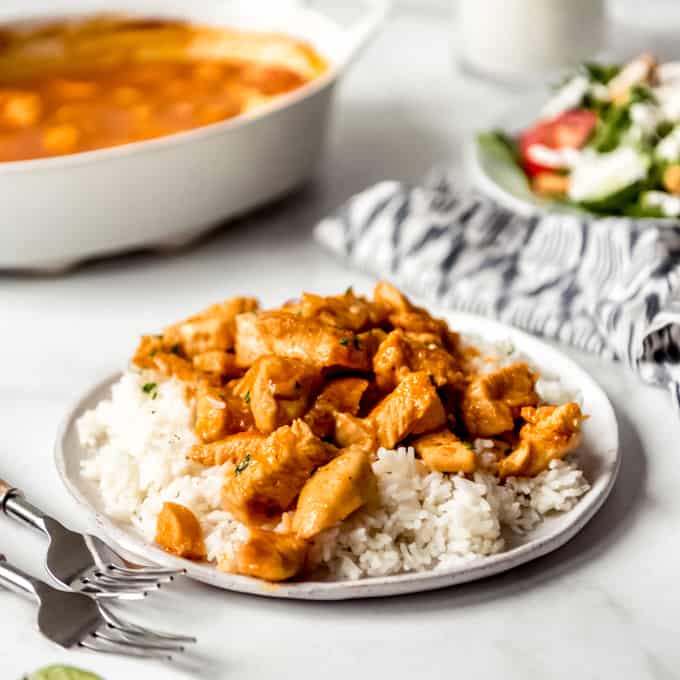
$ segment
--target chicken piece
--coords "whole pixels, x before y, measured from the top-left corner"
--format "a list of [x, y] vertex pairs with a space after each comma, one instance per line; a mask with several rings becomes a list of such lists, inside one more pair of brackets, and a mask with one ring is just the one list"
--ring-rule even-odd
[[525, 470], [529, 467], [531, 456], [531, 449], [528, 441], [523, 441], [510, 454], [503, 458], [498, 463], [498, 473], [500, 478], [504, 479], [509, 476], [519, 476], [523, 475]]
[[413, 305], [407, 297], [394, 286], [388, 282], [384, 281], [380, 281], [376, 285], [373, 292], [374, 302], [383, 307], [391, 313], [397, 313], [408, 312], [413, 309]]
[[319, 440], [302, 420], [296, 420], [289, 426], [283, 426], [267, 437], [260, 449], [238, 465], [233, 476], [228, 477], [222, 491], [222, 506], [247, 525], [267, 522], [292, 506], [298, 494], [315, 469], [329, 461], [335, 454]]
[[364, 371], [370, 370], [370, 361], [365, 347], [361, 347], [356, 335], [349, 331], [324, 324], [316, 319], [306, 319], [284, 311], [274, 311], [257, 314], [242, 314], [237, 317], [235, 346], [238, 365], [245, 367], [252, 365], [258, 357], [265, 355], [272, 355], [303, 360], [320, 368], [331, 367], [340, 367]]
[[308, 548], [307, 542], [293, 535], [279, 533], [251, 528], [249, 537], [239, 550], [235, 560], [234, 569], [237, 573], [273, 582], [282, 581], [291, 578], [300, 572], [305, 564]]
[[155, 541], [166, 551], [185, 558], [196, 560], [203, 560], [206, 556], [206, 550], [199, 521], [190, 509], [182, 505], [165, 501], [157, 519], [156, 536]]
[[236, 316], [241, 313], [255, 311], [258, 307], [258, 301], [252, 298], [238, 298], [215, 304], [179, 323], [165, 328], [163, 335], [163, 342], [166, 347], [176, 347], [186, 356], [191, 357], [213, 350], [227, 351], [233, 348]]
[[509, 476], [534, 476], [547, 469], [551, 460], [562, 458], [580, 444], [580, 429], [583, 416], [579, 405], [572, 402], [559, 406], [526, 407], [521, 410], [521, 417], [528, 422], [520, 429], [518, 447], [508, 456], [499, 462], [498, 467], [501, 478]]
[[365, 349], [369, 358], [372, 359], [378, 350], [380, 345], [387, 336], [387, 333], [383, 330], [379, 328], [374, 328], [365, 332], [357, 334], [356, 337], [358, 346]]
[[166, 328], [163, 333], [164, 343], [179, 347], [183, 354], [190, 357], [213, 350], [225, 351], [232, 348], [233, 342], [232, 324], [231, 320], [217, 317], [199, 318], [188, 320]]
[[476, 468], [476, 455], [471, 446], [462, 442], [451, 432], [447, 430], [440, 430], [418, 438], [412, 442], [413, 447], [428, 468], [435, 471], [446, 473], [455, 473], [462, 472], [468, 474], [474, 472]]
[[345, 450], [327, 464], [317, 470], [304, 486], [300, 494], [293, 520], [293, 529], [300, 538], [308, 539], [343, 520], [356, 510], [366, 504], [376, 502], [378, 495], [377, 480], [373, 472], [368, 454], [361, 449], [352, 447]]
[[522, 407], [535, 405], [539, 400], [535, 391], [536, 376], [531, 372], [526, 364], [518, 363], [487, 374], [480, 375], [473, 379], [465, 390], [461, 406], [464, 423], [469, 433], [475, 437], [490, 437], [513, 429], [515, 418], [519, 417]]
[[378, 447], [378, 443], [376, 431], [373, 422], [368, 419], [361, 419], [347, 413], [337, 413], [335, 417], [335, 422], [333, 438], [336, 444], [341, 448], [346, 448], [352, 446], [359, 448], [369, 453], [374, 453]]
[[190, 362], [185, 359], [170, 352], [158, 352], [153, 357], [153, 361], [156, 370], [165, 375], [173, 377], [192, 386], [197, 382], [198, 374]]
[[253, 429], [254, 425], [253, 418], [248, 405], [240, 396], [233, 394], [229, 388], [222, 388], [211, 386], [202, 381], [198, 386], [196, 394], [196, 401], [195, 432], [203, 443], [214, 442], [230, 434]]
[[192, 362], [195, 369], [199, 371], [221, 379], [240, 378], [243, 374], [243, 369], [237, 366], [235, 354], [219, 350], [211, 350], [194, 356]]
[[438, 343], [434, 342], [423, 343], [418, 337], [405, 333], [400, 328], [389, 333], [378, 349], [373, 359], [373, 368], [378, 386], [384, 392], [391, 391], [401, 380], [404, 376], [411, 372], [424, 371], [431, 375], [437, 388], [448, 384], [455, 385], [463, 385], [464, 377], [455, 358]]
[[380, 445], [386, 448], [392, 448], [407, 435], [436, 429], [446, 423], [446, 414], [435, 388], [426, 372], [421, 371], [406, 375], [396, 388], [379, 403], [372, 411], [369, 418], [375, 427]]
[[386, 320], [385, 309], [361, 296], [356, 296], [350, 287], [343, 295], [324, 297], [304, 292], [299, 303], [286, 306], [286, 310], [298, 314], [303, 318], [310, 318], [317, 319], [323, 323], [332, 326], [357, 332], [379, 325]]
[[257, 432], [240, 432], [228, 436], [221, 440], [210, 443], [194, 445], [188, 455], [189, 459], [206, 466], [218, 466], [230, 461], [235, 465], [250, 459], [258, 454], [267, 436]]
[[153, 335], [143, 335], [132, 359], [132, 363], [142, 369], [156, 369], [157, 367], [154, 359], [156, 355], [164, 350], [161, 336]]
[[537, 408], [522, 408], [521, 417], [528, 422], [520, 429], [520, 441], [529, 443], [531, 451], [531, 458], [530, 463], [525, 470], [525, 474], [533, 476], [548, 468], [550, 461], [556, 459], [561, 459], [578, 446], [581, 440], [581, 423], [584, 417], [578, 404], [572, 402], [559, 406], [545, 406]]
[[422, 417], [416, 421], [411, 429], [409, 434], [413, 435], [417, 435], [433, 431], [441, 427], [447, 420], [446, 411], [440, 398], [436, 390], [432, 390], [435, 397], [431, 401]]
[[328, 437], [332, 435], [335, 427], [336, 413], [349, 413], [354, 416], [358, 413], [362, 397], [369, 385], [369, 380], [353, 377], [345, 377], [328, 381], [321, 392], [317, 397], [312, 407], [304, 417], [305, 421], [316, 435], [320, 437]]
[[427, 310], [412, 304], [410, 300], [395, 287], [387, 282], [383, 281], [377, 284], [374, 290], [374, 300], [376, 304], [387, 309], [389, 322], [396, 328], [415, 333], [429, 333], [438, 336], [448, 350], [457, 351], [459, 336], [449, 330], [448, 325], [445, 321], [432, 317]]
[[289, 424], [307, 411], [311, 395], [318, 387], [321, 381], [321, 374], [318, 368], [301, 360], [274, 356], [263, 356], [256, 360], [234, 389], [234, 393], [242, 398], [249, 405], [256, 427], [266, 435], [281, 426]]

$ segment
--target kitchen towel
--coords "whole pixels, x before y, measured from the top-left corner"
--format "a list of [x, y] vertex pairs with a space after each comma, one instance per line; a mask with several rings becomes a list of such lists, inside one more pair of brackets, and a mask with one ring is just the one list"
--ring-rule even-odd
[[470, 190], [458, 188], [444, 171], [433, 175], [423, 186], [412, 186], [385, 180], [350, 199], [337, 213], [316, 225], [316, 240], [352, 265], [377, 276], [392, 279], [407, 291], [449, 308], [481, 314], [607, 357], [627, 362], [646, 382], [668, 387], [676, 405], [680, 409], [680, 229], [656, 221], [557, 214], [523, 217]]

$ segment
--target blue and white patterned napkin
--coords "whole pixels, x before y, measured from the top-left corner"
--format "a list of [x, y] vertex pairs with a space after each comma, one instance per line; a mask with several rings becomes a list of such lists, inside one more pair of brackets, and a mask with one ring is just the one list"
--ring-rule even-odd
[[518, 215], [473, 192], [458, 189], [444, 173], [420, 188], [389, 181], [381, 182], [350, 199], [335, 215], [320, 222], [314, 231], [318, 241], [352, 265], [377, 276], [392, 279], [409, 292], [451, 308], [485, 315], [603, 356], [627, 362], [646, 382], [667, 387], [680, 408], [680, 229], [666, 224], [620, 218], [593, 218], [555, 214], [527, 218]]

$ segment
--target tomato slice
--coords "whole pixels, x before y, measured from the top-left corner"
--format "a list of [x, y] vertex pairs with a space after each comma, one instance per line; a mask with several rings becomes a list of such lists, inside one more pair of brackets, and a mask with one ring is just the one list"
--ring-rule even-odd
[[561, 114], [556, 117], [538, 123], [521, 134], [519, 140], [519, 146], [523, 167], [526, 173], [532, 177], [542, 172], [555, 170], [540, 164], [532, 160], [528, 152], [529, 146], [540, 145], [553, 149], [572, 148], [581, 148], [588, 140], [594, 129], [598, 119], [594, 112], [584, 109], [572, 109]]

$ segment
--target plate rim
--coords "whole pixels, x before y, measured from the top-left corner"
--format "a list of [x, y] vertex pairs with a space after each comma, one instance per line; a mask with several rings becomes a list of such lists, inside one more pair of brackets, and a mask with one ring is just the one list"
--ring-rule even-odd
[[543, 537], [536, 538], [522, 545], [451, 568], [364, 578], [354, 581], [309, 581], [275, 584], [251, 577], [221, 572], [213, 565], [195, 563], [169, 554], [127, 529], [122, 528], [95, 507], [68, 472], [66, 463], [67, 455], [65, 440], [87, 401], [100, 391], [108, 387], [123, 374], [118, 370], [92, 385], [74, 400], [59, 424], [53, 451], [55, 465], [62, 483], [75, 502], [97, 526], [105, 539], [131, 559], [157, 562], [164, 565], [185, 569], [188, 577], [224, 590], [268, 597], [307, 600], [340, 600], [392, 596], [433, 590], [476, 580], [507, 571], [558, 549], [579, 533], [600, 509], [610, 494], [618, 476], [622, 459], [618, 424], [613, 406], [601, 386], [576, 362], [560, 350], [525, 332], [492, 319], [468, 313], [432, 308], [455, 327], [463, 322], [463, 332], [482, 333], [492, 328], [499, 337], [511, 338], [521, 350], [533, 358], [532, 346], [560, 358], [579, 381], [585, 380], [591, 393], [595, 396], [603, 415], [611, 424], [612, 445], [605, 451], [614, 458], [604, 474], [604, 484], [597, 495], [591, 496], [592, 488], [569, 513], [576, 513], [573, 521]]
[[[547, 215], [575, 215], [587, 219], [627, 219], [646, 224], [667, 228], [680, 227], [680, 218], [629, 217], [624, 215], [599, 215], [564, 206], [548, 200], [542, 201], [538, 197], [534, 203], [516, 195], [495, 181], [485, 170], [480, 147], [477, 141], [477, 134], [498, 129], [512, 133], [516, 132], [536, 118], [540, 109], [540, 104], [545, 102], [547, 98], [546, 92], [535, 90], [520, 97], [510, 106], [505, 108], [486, 125], [467, 139], [465, 154], [473, 185], [490, 198], [523, 217]], [[534, 118], [529, 118], [529, 109], [534, 111]]]

